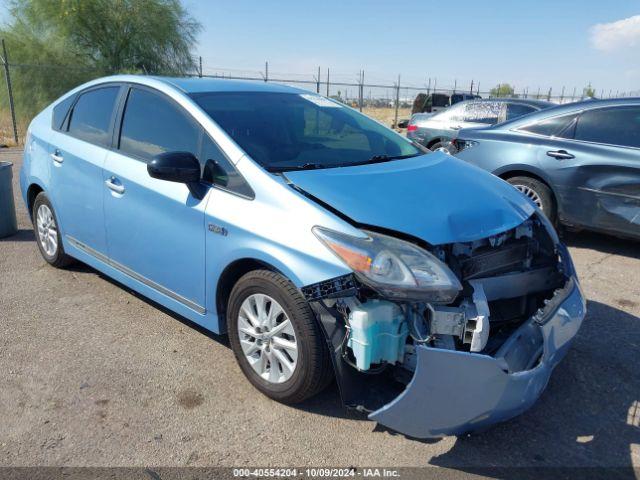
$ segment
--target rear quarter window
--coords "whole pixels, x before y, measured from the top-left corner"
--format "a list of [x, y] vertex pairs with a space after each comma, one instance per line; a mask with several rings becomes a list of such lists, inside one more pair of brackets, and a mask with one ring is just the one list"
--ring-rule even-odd
[[68, 128], [68, 133], [75, 137], [93, 144], [104, 146], [110, 145], [111, 141], [111, 122], [116, 99], [117, 99], [120, 87], [118, 86], [112, 86], [93, 89], [81, 94], [71, 111]]
[[575, 125], [574, 123], [578, 115], [577, 113], [571, 113], [573, 114], [563, 115], [546, 119], [536, 123], [522, 127], [518, 130], [539, 135], [551, 137], [554, 136], [564, 138], [573, 138], [573, 128], [569, 128]]
[[59, 131], [64, 129], [64, 124], [67, 117], [68, 112], [75, 100], [76, 95], [71, 95], [60, 102], [53, 108], [52, 123], [52, 128]]

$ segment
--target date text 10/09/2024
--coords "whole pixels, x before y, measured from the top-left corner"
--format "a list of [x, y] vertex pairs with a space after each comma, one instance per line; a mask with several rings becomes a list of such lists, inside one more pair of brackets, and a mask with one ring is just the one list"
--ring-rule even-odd
[[292, 478], [296, 477], [309, 478], [346, 478], [351, 477], [374, 478], [396, 478], [400, 477], [399, 471], [395, 469], [379, 468], [367, 468], [357, 469], [353, 467], [347, 468], [305, 468], [301, 469], [293, 468], [253, 468], [233, 469], [233, 477], [247, 477], [260, 478], [279, 477]]

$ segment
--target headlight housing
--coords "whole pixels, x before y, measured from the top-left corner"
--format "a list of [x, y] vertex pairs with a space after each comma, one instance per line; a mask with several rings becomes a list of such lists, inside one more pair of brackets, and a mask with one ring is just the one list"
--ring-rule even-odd
[[312, 231], [332, 252], [354, 271], [359, 280], [385, 296], [398, 299], [450, 304], [462, 289], [460, 282], [451, 270], [431, 253], [403, 240], [369, 231], [364, 231], [366, 238], [355, 237], [316, 226]]

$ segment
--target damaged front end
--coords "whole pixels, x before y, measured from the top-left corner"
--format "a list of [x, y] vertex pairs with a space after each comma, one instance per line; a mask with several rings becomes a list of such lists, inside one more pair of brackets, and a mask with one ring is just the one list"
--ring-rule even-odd
[[536, 213], [522, 224], [508, 231], [481, 240], [430, 247], [397, 240], [370, 231], [367, 238], [346, 240], [333, 232], [317, 232], [318, 237], [354, 270], [354, 274], [303, 287], [303, 292], [321, 322], [331, 349], [339, 388], [346, 405], [367, 413], [369, 418], [409, 436], [423, 438], [466, 433], [516, 416], [531, 406], [544, 389], [554, 366], [560, 361], [578, 330], [585, 315], [585, 304], [569, 254], [545, 219]]

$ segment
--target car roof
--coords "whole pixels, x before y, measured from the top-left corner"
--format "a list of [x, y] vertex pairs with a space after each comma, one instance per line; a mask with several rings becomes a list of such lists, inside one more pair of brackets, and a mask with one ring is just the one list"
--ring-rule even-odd
[[259, 81], [236, 80], [219, 78], [179, 77], [151, 77], [166, 83], [178, 88], [184, 92], [189, 94], [193, 93], [214, 92], [263, 92], [286, 93], [299, 93], [303, 92], [310, 93], [301, 89], [284, 85]]
[[490, 127], [497, 130], [502, 129], [510, 130], [525, 125], [549, 118], [554, 116], [598, 108], [631, 105], [636, 105], [640, 104], [640, 96], [633, 98], [623, 98], [602, 100], [594, 99], [589, 99], [582, 101], [559, 105], [507, 121]]
[[293, 87], [276, 83], [257, 81], [222, 79], [224, 78], [194, 77], [173, 77], [138, 75], [114, 75], [93, 80], [75, 89], [75, 91], [105, 83], [120, 82], [129, 82], [156, 88], [163, 86], [179, 90], [183, 93], [189, 94], [209, 92], [262, 92], [285, 93], [313, 93], [308, 91]]
[[490, 98], [473, 100], [472, 102], [477, 103], [501, 102], [522, 104], [531, 106], [536, 107], [542, 109], [551, 108], [557, 105], [555, 104], [544, 100], [519, 98], [501, 97], [497, 98]]

